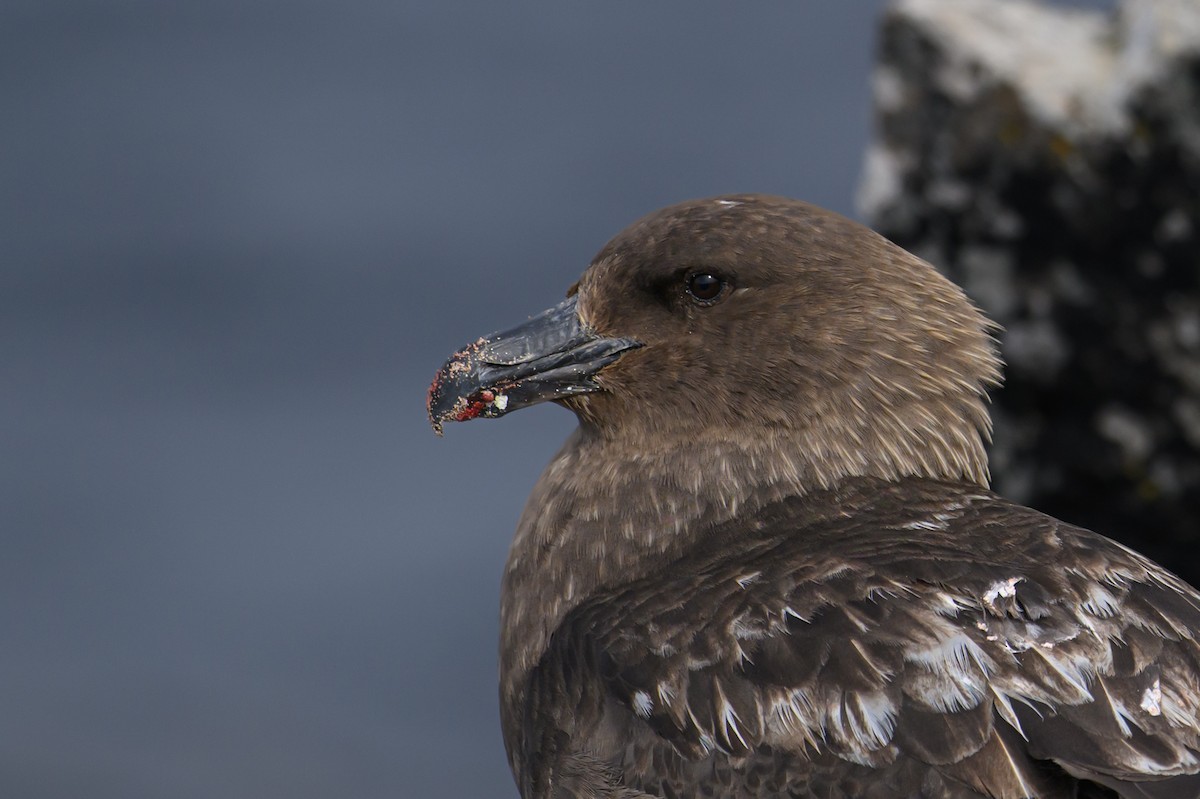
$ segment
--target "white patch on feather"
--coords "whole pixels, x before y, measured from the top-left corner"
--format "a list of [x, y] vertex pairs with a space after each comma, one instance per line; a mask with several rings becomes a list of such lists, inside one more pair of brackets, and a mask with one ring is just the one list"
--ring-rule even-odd
[[802, 616], [789, 606], [785, 606], [782, 611], [782, 615], [785, 621], [788, 616], [793, 617], [802, 622], [806, 622], [810, 621]]
[[991, 661], [987, 654], [970, 638], [962, 632], [956, 632], [946, 637], [938, 639], [935, 644], [927, 647], [907, 649], [904, 656], [907, 661], [921, 664], [938, 671], [967, 672], [972, 661], [986, 675], [990, 672]]
[[1151, 686], [1146, 689], [1142, 696], [1140, 707], [1152, 716], [1159, 716], [1162, 712], [1161, 704], [1162, 698], [1161, 683], [1159, 678], [1156, 678]]
[[942, 591], [937, 591], [935, 595], [940, 607], [934, 608], [939, 615], [950, 617], [956, 617], [960, 610], [968, 606], [963, 600], [959, 598]]
[[660, 657], [667, 658], [673, 657], [677, 652], [676, 648], [669, 642], [664, 641], [652, 650]]
[[660, 702], [668, 705], [676, 698], [676, 693], [673, 687], [665, 682], [659, 682], [656, 687], [656, 691]]
[[1092, 615], [1102, 618], [1109, 618], [1115, 616], [1120, 610], [1120, 603], [1114, 596], [1101, 585], [1097, 583], [1088, 584], [1087, 595], [1082, 603], [1082, 607]]
[[835, 715], [831, 713], [830, 726], [841, 729], [842, 733], [847, 739], [868, 750], [875, 750], [889, 743], [895, 728], [896, 720], [896, 709], [893, 703], [884, 692], [868, 693], [850, 692], [842, 696], [840, 712]]
[[744, 589], [756, 582], [761, 576], [761, 571], [756, 571], [745, 575], [739, 576], [736, 580], [740, 588]]
[[639, 690], [633, 695], [632, 702], [635, 713], [640, 717], [644, 719], [648, 719], [652, 713], [653, 707], [653, 700], [648, 692]]
[[756, 619], [748, 619], [744, 617], [739, 617], [734, 619], [729, 629], [738, 641], [746, 640], [751, 641], [763, 639], [769, 635], [770, 631]]
[[821, 727], [816, 718], [816, 710], [813, 699], [804, 689], [793, 689], [771, 700], [771, 717], [777, 720], [777, 724], [771, 724], [781, 739], [787, 739], [800, 732], [804, 741], [815, 746], [817, 741], [813, 733]]
[[733, 705], [726, 698], [720, 682], [714, 682], [715, 703], [718, 717], [719, 716], [721, 727], [726, 739], [731, 745], [735, 736], [744, 748], [749, 748], [749, 744], [744, 737], [740, 728], [741, 721]]
[[976, 707], [985, 695], [988, 675], [993, 671], [994, 661], [963, 631], [955, 630], [929, 644], [907, 649], [904, 654], [905, 660], [926, 667], [927, 677], [916, 673], [911, 687], [922, 702], [941, 712], [953, 712]]
[[984, 602], [990, 607], [994, 607], [997, 599], [1002, 598], [1011, 598], [1016, 596], [1016, 585], [1025, 578], [1019, 577], [1012, 577], [1007, 579], [994, 582], [985, 592], [983, 598]]
[[935, 673], [937, 679], [929, 686], [932, 690], [919, 691], [917, 695], [925, 704], [942, 713], [954, 713], [977, 707], [984, 697], [987, 683], [968, 673], [949, 673], [944, 671]]
[[1075, 689], [1077, 693], [1067, 699], [1072, 704], [1077, 704], [1093, 701], [1094, 697], [1088, 687], [1090, 676], [1093, 672], [1093, 668], [1086, 656], [1080, 654], [1069, 655], [1064, 651], [1062, 656], [1039, 647], [1031, 647], [1027, 652], [1041, 656], [1044, 662], [1065, 681]]
[[938, 518], [941, 514], [937, 514], [931, 519], [925, 519], [913, 521], [899, 526], [900, 529], [913, 530], [928, 530], [932, 531], [941, 530], [945, 530], [948, 526], [944, 518]]

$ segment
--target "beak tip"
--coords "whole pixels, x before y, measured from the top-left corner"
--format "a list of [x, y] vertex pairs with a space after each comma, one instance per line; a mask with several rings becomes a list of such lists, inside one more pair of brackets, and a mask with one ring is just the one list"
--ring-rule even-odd
[[481, 417], [493, 418], [502, 415], [506, 410], [508, 398], [497, 389], [476, 384], [479, 348], [485, 343], [483, 338], [452, 356], [437, 373], [427, 391], [426, 409], [430, 423], [436, 435], [442, 436], [444, 423], [452, 421], [462, 422]]
[[450, 418], [446, 408], [442, 407], [444, 395], [443, 384], [447, 375], [449, 363], [438, 372], [427, 391], [426, 407], [428, 418], [435, 434], [440, 437], [443, 435], [443, 423]]

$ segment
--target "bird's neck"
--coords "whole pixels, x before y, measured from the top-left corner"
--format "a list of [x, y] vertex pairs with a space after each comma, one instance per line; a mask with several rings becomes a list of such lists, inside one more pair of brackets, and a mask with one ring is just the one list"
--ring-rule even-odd
[[501, 612], [501, 688], [506, 734], [511, 734], [523, 684], [545, 650], [552, 634], [572, 608], [603, 590], [652, 573], [686, 553], [716, 525], [784, 498], [800, 495], [819, 484], [793, 444], [772, 439], [662, 442], [653, 451], [597, 436], [578, 430], [549, 464], [531, 494], [516, 533], [504, 575]]
[[[952, 459], [907, 462], [891, 457], [894, 448], [877, 447], [887, 457], [850, 461], [836, 458], [838, 439], [826, 431], [756, 431], [757, 435], [737, 435], [735, 430], [690, 437], [655, 436], [652, 443], [614, 439], [580, 427], [549, 464], [531, 494], [517, 528], [502, 582], [500, 664], [502, 722], [512, 767], [521, 772], [516, 738], [519, 734], [525, 684], [567, 614], [597, 594], [662, 570], [691, 550], [719, 525], [734, 518], [753, 520], [761, 509], [780, 501], [846, 485], [849, 478], [871, 478], [889, 483], [910, 476], [986, 485], [986, 463], [978, 433], [973, 437], [979, 451], [958, 474]], [[937, 455], [937, 438], [927, 448]]]

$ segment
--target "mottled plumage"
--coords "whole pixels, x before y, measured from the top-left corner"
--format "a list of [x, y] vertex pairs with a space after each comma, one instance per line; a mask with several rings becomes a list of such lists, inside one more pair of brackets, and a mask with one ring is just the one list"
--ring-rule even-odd
[[536, 797], [863, 797], [875, 799], [1131, 797], [1169, 799], [1200, 796], [1200, 595], [1170, 573], [1115, 542], [1007, 501], [986, 490], [984, 390], [999, 378], [990, 326], [960, 292], [928, 265], [850, 221], [780, 197], [740, 196], [682, 204], [638, 221], [601, 251], [566, 304], [508, 334], [484, 337], [451, 359], [430, 389], [433, 421], [494, 415], [549, 398], [575, 409], [582, 425], [542, 475], [519, 525], [506, 571], [502, 604], [501, 697], [505, 742], [522, 797]]
[[568, 614], [531, 679], [522, 742], [533, 796], [581, 751], [597, 762], [618, 764], [626, 785], [654, 796], [1077, 796], [1072, 774], [1117, 788], [1155, 776], [1163, 780], [1128, 792], [1128, 796], [1183, 797], [1200, 793], [1197, 675], [1200, 649], [1191, 632], [1200, 628], [1200, 604], [1192, 590], [1141, 557], [1107, 540], [984, 492], [965, 493], [959, 484], [919, 480], [891, 484], [860, 477], [829, 491], [777, 503], [757, 514], [750, 532], [743, 518], [715, 527], [695, 548], [660, 572], [592, 597]]

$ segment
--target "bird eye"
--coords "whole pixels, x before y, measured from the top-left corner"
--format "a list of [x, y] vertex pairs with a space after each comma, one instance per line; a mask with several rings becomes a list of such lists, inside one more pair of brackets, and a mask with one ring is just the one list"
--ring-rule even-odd
[[710, 273], [693, 273], [686, 278], [686, 290], [689, 296], [701, 305], [711, 305], [719, 298], [725, 287], [725, 281], [718, 276]]

